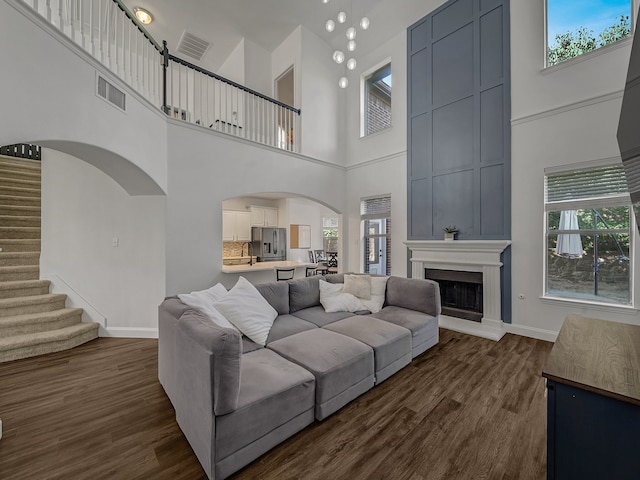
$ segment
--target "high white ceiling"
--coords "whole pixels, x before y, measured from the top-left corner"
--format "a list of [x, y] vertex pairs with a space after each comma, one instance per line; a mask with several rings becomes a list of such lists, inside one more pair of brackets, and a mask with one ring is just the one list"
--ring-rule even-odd
[[363, 15], [371, 19], [371, 28], [356, 38], [358, 46], [357, 53], [361, 55], [382, 44], [403, 31], [411, 24], [441, 4], [444, 0], [330, 0], [326, 5], [319, 0], [123, 0], [128, 8], [141, 7], [150, 11], [155, 19], [146, 29], [159, 42], [167, 40], [170, 52], [174, 52], [184, 30], [212, 43], [211, 47], [201, 62], [196, 62], [206, 68], [216, 71], [244, 36], [269, 51], [274, 50], [298, 25], [302, 25], [336, 48], [344, 48], [344, 33], [347, 24], [337, 27], [333, 34], [327, 33], [324, 28], [327, 19], [336, 17], [339, 11], [346, 11], [348, 18], [353, 16], [356, 26]]

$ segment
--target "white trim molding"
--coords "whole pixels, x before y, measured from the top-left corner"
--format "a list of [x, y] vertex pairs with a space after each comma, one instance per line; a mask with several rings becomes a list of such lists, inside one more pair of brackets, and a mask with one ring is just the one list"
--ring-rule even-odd
[[112, 327], [107, 329], [100, 328], [100, 337], [127, 338], [142, 338], [157, 339], [159, 335], [157, 328], [129, 327]]
[[82, 322], [95, 322], [100, 324], [100, 332], [107, 327], [107, 317], [103, 314], [63, 279], [58, 275], [54, 273], [40, 274], [40, 279], [51, 281], [51, 293], [67, 294], [67, 306], [74, 308], [83, 308]]
[[411, 250], [412, 278], [425, 278], [425, 270], [429, 268], [460, 271], [481, 272], [483, 277], [483, 317], [481, 323], [440, 315], [440, 326], [458, 331], [498, 341], [505, 333], [501, 309], [502, 294], [501, 290], [500, 271], [503, 264], [500, 259], [501, 254], [512, 242], [507, 240], [459, 240], [455, 241], [408, 241], [403, 243]]

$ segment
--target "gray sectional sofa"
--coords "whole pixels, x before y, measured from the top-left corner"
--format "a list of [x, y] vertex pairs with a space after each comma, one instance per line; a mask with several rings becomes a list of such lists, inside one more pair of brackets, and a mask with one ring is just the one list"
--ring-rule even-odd
[[[159, 379], [175, 409], [177, 421], [210, 479], [223, 479], [245, 466], [273, 447], [317, 420], [322, 420], [410, 363], [412, 359], [437, 343], [440, 300], [438, 285], [433, 281], [390, 276], [387, 281], [384, 306], [380, 312], [342, 312], [326, 313], [320, 302], [319, 277], [256, 285], [259, 292], [278, 313], [263, 348], [235, 330], [218, 326], [199, 311], [188, 307], [176, 297], [167, 298], [159, 307]], [[344, 283], [343, 274], [323, 277], [329, 283]]]

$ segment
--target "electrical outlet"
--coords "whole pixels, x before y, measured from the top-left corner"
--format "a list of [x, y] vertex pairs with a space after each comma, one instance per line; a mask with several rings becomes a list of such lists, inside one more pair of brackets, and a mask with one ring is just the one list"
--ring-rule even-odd
[[113, 237], [112, 242], [112, 247], [119, 247], [119, 238], [117, 237]]

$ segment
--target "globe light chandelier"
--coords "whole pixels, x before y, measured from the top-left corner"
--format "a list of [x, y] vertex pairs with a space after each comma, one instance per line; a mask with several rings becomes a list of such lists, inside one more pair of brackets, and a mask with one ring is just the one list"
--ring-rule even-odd
[[[344, 64], [348, 70], [354, 70], [357, 66], [357, 61], [354, 53], [357, 47], [356, 38], [358, 34], [358, 30], [353, 23], [353, 6], [351, 0], [350, 5], [350, 16], [348, 17], [346, 12], [342, 10], [338, 13], [335, 19], [331, 18], [326, 21], [325, 25], [325, 29], [328, 33], [332, 33], [343, 24], [349, 24], [344, 33], [346, 40], [345, 47], [345, 51], [340, 49], [335, 51], [332, 56], [333, 60], [338, 64]], [[370, 25], [370, 20], [365, 16], [360, 19], [358, 25], [361, 30], [367, 30]], [[346, 88], [350, 82], [346, 76], [343, 76], [338, 80], [338, 85], [342, 88]], [[321, 0], [323, 4], [328, 4], [330, 0]]]

